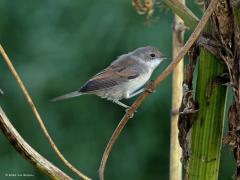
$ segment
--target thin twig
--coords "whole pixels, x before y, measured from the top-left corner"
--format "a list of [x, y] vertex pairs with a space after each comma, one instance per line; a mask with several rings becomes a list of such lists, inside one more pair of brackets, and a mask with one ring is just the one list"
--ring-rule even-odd
[[14, 67], [12, 63], [2, 46], [1, 44], [0, 46], [0, 52], [4, 60], [8, 66], [11, 72], [19, 85], [29, 104], [33, 112], [37, 119], [40, 126], [44, 133], [44, 134], [51, 146], [54, 150], [58, 156], [64, 163], [64, 164], [80, 177], [86, 180], [90, 180], [91, 179], [76, 169], [72, 164], [68, 162], [59, 150], [52, 139], [47, 130], [43, 121], [34, 104], [26, 88], [17, 72]]
[[68, 180], [72, 178], [67, 175], [42, 156], [25, 141], [17, 131], [11, 123], [5, 114], [1, 107], [0, 108], [0, 129], [2, 130], [6, 137], [15, 149], [36, 168], [41, 172], [48, 176], [49, 178], [54, 179], [64, 179]]
[[204, 28], [207, 22], [214, 10], [218, 2], [218, 0], [212, 0], [200, 21], [184, 46], [179, 52], [172, 62], [158, 77], [153, 83], [149, 85], [148, 90], [146, 91], [141, 95], [137, 98], [128, 110], [119, 123], [111, 137], [104, 152], [101, 162], [99, 170], [99, 174], [100, 180], [104, 180], [104, 172], [107, 160], [114, 144], [121, 132], [124, 127], [128, 121], [133, 115], [136, 111], [137, 109], [149, 95], [150, 93], [148, 92], [153, 92], [160, 83], [167, 78], [181, 60], [192, 46], [200, 35]]

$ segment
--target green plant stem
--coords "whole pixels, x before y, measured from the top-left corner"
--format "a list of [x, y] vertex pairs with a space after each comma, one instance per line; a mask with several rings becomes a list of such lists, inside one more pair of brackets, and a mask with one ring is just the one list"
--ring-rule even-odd
[[224, 66], [211, 54], [203, 48], [200, 48], [200, 57], [198, 71], [198, 75], [196, 93], [196, 101], [199, 106], [199, 111], [195, 122], [192, 128], [191, 133], [191, 151], [188, 170], [189, 179], [194, 180], [194, 179], [201, 180], [217, 180], [219, 171], [220, 155], [222, 140], [223, 128], [224, 114], [226, 98], [226, 87], [222, 85], [216, 84], [216, 77], [224, 72]]
[[240, 2], [238, 2], [236, 1], [233, 5], [233, 12], [235, 19], [235, 21], [239, 27], [240, 25]]
[[164, 2], [167, 6], [171, 8], [174, 13], [178, 15], [181, 19], [183, 19], [185, 25], [191, 29], [194, 29], [197, 25], [199, 20], [195, 14], [182, 3], [180, 2], [182, 1], [176, 0], [164, 0]]

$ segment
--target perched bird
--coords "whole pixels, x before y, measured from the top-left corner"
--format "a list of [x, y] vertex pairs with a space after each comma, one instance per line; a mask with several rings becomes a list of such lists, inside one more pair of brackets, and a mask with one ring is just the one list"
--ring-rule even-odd
[[114, 102], [123, 107], [128, 108], [129, 107], [118, 100], [127, 99], [132, 97], [144, 91], [145, 89], [143, 86], [147, 83], [156, 67], [166, 58], [157, 48], [150, 46], [145, 46], [147, 47], [142, 47], [135, 50], [126, 54], [120, 56], [114, 61], [106, 68], [94, 76], [90, 79], [78, 90], [52, 99], [52, 101], [56, 101], [70, 98], [82, 95], [86, 95], [93, 94]]

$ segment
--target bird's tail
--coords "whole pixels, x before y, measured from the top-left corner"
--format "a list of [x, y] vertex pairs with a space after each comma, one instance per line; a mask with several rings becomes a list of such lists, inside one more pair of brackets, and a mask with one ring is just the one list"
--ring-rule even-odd
[[82, 95], [82, 93], [78, 91], [75, 91], [70, 93], [54, 98], [49, 101], [55, 102], [56, 101], [72, 98], [75, 97]]

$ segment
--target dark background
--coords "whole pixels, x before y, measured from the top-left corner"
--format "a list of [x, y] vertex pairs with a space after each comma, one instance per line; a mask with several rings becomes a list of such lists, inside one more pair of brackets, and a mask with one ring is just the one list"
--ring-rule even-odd
[[[6, 50], [27, 87], [52, 137], [59, 148], [68, 160], [79, 169], [92, 178], [97, 179], [100, 161], [106, 145], [112, 133], [125, 112], [122, 107], [94, 96], [84, 96], [66, 101], [50, 103], [49, 99], [77, 89], [90, 77], [108, 65], [118, 56], [145, 45], [152, 45], [158, 47], [171, 59], [171, 48], [172, 44], [171, 27], [173, 16], [171, 11], [161, 5], [155, 9], [154, 16], [147, 20], [145, 16], [138, 15], [131, 4], [131, 0], [107, 0], [103, 1], [93, 0], [67, 1], [63, 0], [41, 1], [27, 0], [23, 1], [11, 0], [0, 0], [0, 41]], [[106, 179], [118, 180], [168, 179], [169, 173], [169, 155], [171, 88], [171, 78], [167, 78], [161, 85], [142, 105], [138, 110], [133, 119], [130, 120], [114, 147], [106, 168]], [[58, 158], [47, 142], [37, 122], [16, 82], [0, 57], [0, 88], [6, 93], [0, 97], [1, 105], [14, 125], [26, 141], [41, 154], [71, 176], [77, 178]], [[0, 179], [5, 179], [5, 173], [28, 174], [34, 174], [33, 179], [47, 179], [34, 168], [17, 153], [3, 135], [0, 135]], [[222, 157], [219, 179], [230, 179], [234, 171], [233, 157], [228, 148], [224, 146]], [[200, 18], [201, 12], [193, 1], [188, 1], [188, 5]], [[171, 61], [164, 63], [157, 69], [152, 78], [153, 80]], [[125, 101], [129, 106], [134, 99]], [[187, 38], [190, 32], [187, 32]]]

